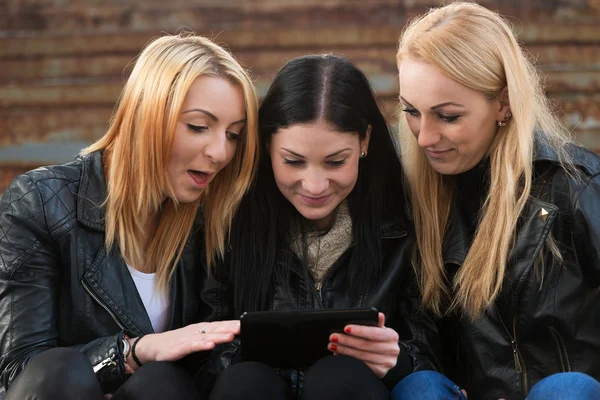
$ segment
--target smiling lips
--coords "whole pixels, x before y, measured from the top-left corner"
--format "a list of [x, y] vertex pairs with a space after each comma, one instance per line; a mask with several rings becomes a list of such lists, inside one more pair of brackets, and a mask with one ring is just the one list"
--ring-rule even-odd
[[193, 170], [188, 170], [188, 174], [192, 181], [194, 185], [200, 189], [203, 189], [207, 187], [214, 173], [210, 173], [201, 171]]
[[447, 156], [453, 149], [441, 150], [432, 150], [426, 149], [426, 153], [432, 158], [437, 159], [441, 159]]
[[310, 205], [316, 206], [321, 205], [327, 202], [331, 196], [331, 195], [322, 196], [318, 197], [313, 197], [302, 195], [300, 195], [300, 196], [304, 202]]

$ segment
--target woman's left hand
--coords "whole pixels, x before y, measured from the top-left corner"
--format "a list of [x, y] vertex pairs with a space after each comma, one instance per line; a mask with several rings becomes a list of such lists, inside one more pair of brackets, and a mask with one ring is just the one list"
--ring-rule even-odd
[[347, 325], [344, 329], [344, 333], [335, 333], [330, 335], [328, 349], [335, 354], [351, 356], [364, 362], [379, 378], [383, 378], [389, 370], [395, 366], [397, 362], [397, 358], [400, 352], [398, 341], [399, 341], [399, 334], [394, 330], [385, 326], [385, 317], [383, 313], [379, 313], [379, 323], [377, 327], [358, 325]]

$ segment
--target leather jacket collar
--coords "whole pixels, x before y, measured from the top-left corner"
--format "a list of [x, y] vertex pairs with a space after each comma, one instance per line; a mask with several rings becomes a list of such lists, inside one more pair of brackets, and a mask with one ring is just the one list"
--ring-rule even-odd
[[77, 220], [85, 226], [104, 232], [105, 231], [104, 214], [105, 216], [104, 205], [107, 194], [107, 188], [103, 165], [102, 152], [95, 152], [82, 158], [82, 172], [77, 205]]

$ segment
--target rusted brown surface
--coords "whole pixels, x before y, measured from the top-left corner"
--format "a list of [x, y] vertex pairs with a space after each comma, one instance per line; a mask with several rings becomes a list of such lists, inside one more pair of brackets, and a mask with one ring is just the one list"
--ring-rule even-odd
[[13, 166], [15, 165], [2, 166], [0, 169], [0, 187], [2, 193], [5, 189], [15, 177], [32, 169], [33, 169], [39, 166], [35, 164], [28, 164], [30, 165]]
[[[395, 59], [397, 41], [403, 26], [408, 19], [438, 5], [440, 1], [424, 0], [205, 0], [192, 2], [188, 0], [4, 0], [0, 2], [0, 193], [16, 174], [43, 164], [67, 161], [82, 147], [100, 137], [106, 128], [121, 87], [131, 68], [130, 63], [148, 41], [164, 33], [174, 33], [182, 29], [199, 32], [229, 46], [242, 63], [250, 67], [260, 93], [264, 93], [276, 71], [289, 59], [308, 53], [332, 52], [352, 60], [368, 75], [386, 115], [393, 125], [398, 93]], [[543, 71], [549, 96], [555, 100], [567, 125], [572, 128], [577, 140], [600, 152], [600, 0], [480, 0], [479, 3], [508, 15], [520, 38]]]

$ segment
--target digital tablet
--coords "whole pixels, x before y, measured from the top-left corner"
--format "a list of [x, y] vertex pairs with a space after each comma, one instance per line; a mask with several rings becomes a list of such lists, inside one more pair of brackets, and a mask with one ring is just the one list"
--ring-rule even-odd
[[330, 334], [336, 332], [343, 332], [344, 327], [349, 324], [355, 324], [373, 326], [378, 326], [378, 310], [374, 308], [368, 309], [337, 309], [315, 310], [250, 312], [244, 313], [241, 317], [241, 356], [243, 361], [257, 361], [262, 362], [274, 368], [306, 368], [322, 357], [333, 354], [327, 349]]

